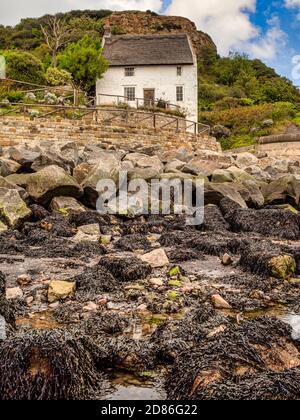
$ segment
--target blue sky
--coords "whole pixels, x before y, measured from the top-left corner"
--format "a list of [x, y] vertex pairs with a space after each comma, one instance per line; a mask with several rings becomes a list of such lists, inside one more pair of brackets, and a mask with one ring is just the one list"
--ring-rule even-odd
[[[36, 17], [48, 13], [62, 12], [74, 9], [99, 9], [104, 8], [114, 10], [145, 10], [149, 9], [167, 14], [182, 16], [189, 18], [194, 21], [199, 29], [210, 34], [215, 42], [221, 55], [227, 55], [229, 51], [235, 51], [246, 52], [252, 57], [260, 58], [269, 65], [273, 67], [281, 74], [291, 79], [293, 75], [292, 58], [298, 55], [300, 64], [300, 0], [180, 0], [47, 0], [0, 0], [0, 24], [9, 25], [14, 25], [23, 17]], [[294, 80], [296, 84], [300, 85], [300, 79]]]

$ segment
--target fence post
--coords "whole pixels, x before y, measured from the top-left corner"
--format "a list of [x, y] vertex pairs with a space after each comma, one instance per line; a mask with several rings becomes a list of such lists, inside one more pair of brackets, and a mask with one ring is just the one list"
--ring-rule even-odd
[[156, 115], [154, 112], [153, 117], [153, 126], [155, 130], [156, 128]]

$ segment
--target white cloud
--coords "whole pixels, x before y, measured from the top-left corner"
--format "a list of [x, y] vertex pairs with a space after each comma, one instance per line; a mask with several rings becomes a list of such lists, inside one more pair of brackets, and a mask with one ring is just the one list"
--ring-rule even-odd
[[[181, 0], [173, 0], [168, 10], [168, 14], [181, 15], [187, 17], [195, 21], [199, 29], [210, 34], [217, 45], [220, 54], [226, 55], [232, 50], [243, 51], [257, 58], [265, 59], [269, 60], [274, 58], [279, 51], [279, 47], [286, 43], [286, 34], [280, 29], [280, 22], [277, 17], [273, 17], [267, 22], [269, 27], [265, 33], [251, 22], [250, 15], [256, 11], [256, 0], [200, 0], [192, 0], [184, 2]], [[300, 5], [300, 0], [286, 0], [289, 1], [297, 1]]]
[[289, 9], [298, 9], [299, 12], [297, 16], [297, 19], [300, 20], [300, 0], [285, 0], [285, 6]]
[[48, 13], [52, 13], [63, 12], [74, 9], [89, 9], [132, 10], [145, 10], [150, 9], [157, 12], [161, 9], [164, 0], [50, 0], [0, 0], [0, 24], [7, 25], [14, 25], [19, 22], [21, 18], [30, 17], [38, 17]]

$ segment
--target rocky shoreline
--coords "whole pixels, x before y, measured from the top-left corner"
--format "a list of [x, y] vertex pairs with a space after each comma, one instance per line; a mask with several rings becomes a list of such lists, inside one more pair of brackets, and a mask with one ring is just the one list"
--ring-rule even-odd
[[[148, 148], [121, 150], [107, 144], [46, 143], [33, 143], [1, 148], [0, 166], [0, 315], [5, 319], [7, 337], [0, 341], [0, 399], [97, 399], [130, 396], [132, 390], [143, 398], [164, 399], [299, 399], [300, 357], [300, 245], [300, 162], [246, 154], [230, 156], [215, 152], [184, 148], [167, 151]], [[97, 197], [96, 184], [102, 178], [117, 179], [120, 170], [128, 171], [129, 179], [205, 179], [205, 219], [201, 226], [186, 226], [185, 215], [136, 215], [133, 211], [120, 215], [101, 215], [94, 210]]]

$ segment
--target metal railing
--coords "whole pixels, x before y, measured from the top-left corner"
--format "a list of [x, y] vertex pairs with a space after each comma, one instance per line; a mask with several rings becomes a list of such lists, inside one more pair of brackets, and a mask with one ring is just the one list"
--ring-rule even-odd
[[[118, 95], [104, 94], [97, 94], [98, 98], [97, 105], [114, 105], [119, 106], [124, 105], [134, 107], [138, 109], [140, 108], [147, 109], [158, 109], [174, 111], [180, 112], [182, 108], [178, 105], [172, 104], [168, 101], [161, 99], [156, 100], [141, 98], [137, 98], [137, 97], [132, 100], [125, 96]], [[101, 100], [107, 97], [111, 101], [107, 102]]]
[[124, 109], [95, 107], [85, 107], [45, 104], [10, 103], [0, 102], [0, 117], [17, 114], [23, 114], [24, 117], [30, 117], [36, 120], [56, 115], [59, 115], [67, 119], [82, 120], [88, 116], [96, 123], [108, 124], [120, 117], [122, 123], [129, 124], [132, 117], [136, 119], [132, 122], [135, 126], [147, 121], [148, 127], [157, 130], [165, 130], [179, 132], [189, 132], [195, 135], [208, 135], [210, 132], [210, 127], [207, 125], [190, 121], [180, 117], [155, 112], [151, 112], [128, 109]]

